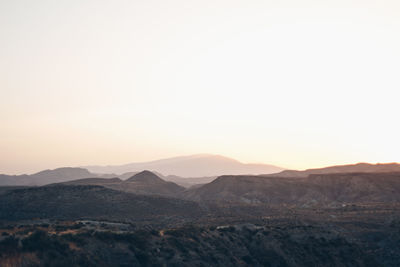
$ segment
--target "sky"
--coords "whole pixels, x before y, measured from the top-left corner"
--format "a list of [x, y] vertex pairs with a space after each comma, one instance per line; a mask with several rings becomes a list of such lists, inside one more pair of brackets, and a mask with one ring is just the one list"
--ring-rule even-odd
[[93, 0], [43, 1], [1, 0], [0, 5], [0, 173], [20, 174], [64, 166], [119, 164], [201, 153], [221, 154], [248, 163], [266, 163], [294, 169], [301, 169], [359, 162], [400, 162], [400, 157], [400, 97], [400, 2], [396, 0], [333, 0], [283, 0], [279, 1], [231, 0], [172, 0], [168, 1], [154, 0], [109, 1]]

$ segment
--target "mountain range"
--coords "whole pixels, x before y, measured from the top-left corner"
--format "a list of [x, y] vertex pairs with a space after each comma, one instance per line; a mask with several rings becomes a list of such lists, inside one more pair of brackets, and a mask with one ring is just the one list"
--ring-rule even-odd
[[0, 174], [0, 186], [37, 186], [73, 180], [86, 178], [97, 177], [97, 175], [91, 173], [86, 169], [80, 168], [64, 167], [51, 170], [45, 170], [34, 174], [28, 175], [25, 174], [21, 175], [10, 175]]
[[215, 155], [203, 154], [185, 156], [172, 158], [148, 162], [138, 163], [134, 163], [116, 166], [97, 166], [75, 167], [64, 167], [51, 170], [45, 170], [34, 174], [12, 175], [0, 174], [0, 186], [39, 186], [53, 183], [57, 183], [80, 179], [91, 178], [118, 178], [125, 180], [144, 170], [149, 170], [155, 173], [160, 177], [167, 181], [174, 182], [182, 186], [187, 187], [197, 184], [202, 184], [210, 182], [220, 175], [227, 174], [237, 175], [242, 174], [264, 174], [277, 172], [283, 170], [282, 168], [265, 164], [245, 164], [230, 158]]
[[[225, 157], [203, 154], [199, 155], [175, 158], [144, 163], [133, 163], [135, 170], [119, 174], [117, 170], [118, 166], [110, 167], [93, 167], [88, 169], [82, 168], [65, 167], [52, 170], [45, 170], [34, 174], [12, 175], [0, 174], [0, 186], [40, 186], [48, 184], [59, 183], [81, 179], [94, 178], [99, 178], [102, 183], [106, 183], [105, 179], [118, 178], [122, 180], [126, 180], [139, 173], [145, 170], [150, 170], [163, 180], [169, 182], [188, 188], [195, 185], [210, 183], [221, 175], [214, 175], [217, 173], [236, 175], [251, 175], [262, 173], [261, 177], [301, 178], [305, 178], [312, 174], [353, 173], [365, 173], [400, 172], [400, 164], [396, 163], [376, 164], [361, 163], [349, 165], [333, 166], [316, 169], [310, 169], [302, 171], [292, 170], [283, 170], [278, 167], [271, 167], [271, 165], [245, 164], [239, 162]], [[165, 175], [157, 170], [164, 170], [164, 173], [174, 173], [170, 175]], [[106, 182], [114, 185], [116, 180], [111, 180]], [[267, 174], [267, 171], [271, 171], [275, 169], [278, 172]], [[106, 171], [111, 171], [108, 173], [96, 173], [101, 170]], [[176, 173], [185, 174], [189, 174], [186, 176], [180, 176]], [[208, 176], [204, 174], [215, 174]], [[95, 183], [95, 179], [90, 181]], [[150, 168], [144, 168], [145, 165]], [[129, 186], [124, 189], [128, 190]]]
[[[12, 187], [8, 190], [3, 190], [0, 196], [0, 213], [5, 218], [26, 219], [33, 218], [99, 218], [111, 214], [121, 219], [126, 215], [133, 219], [148, 218], [165, 214], [182, 216], [189, 213], [192, 219], [195, 214], [199, 214], [217, 204], [230, 203], [230, 205], [268, 205], [293, 206], [302, 208], [313, 207], [341, 207], [348, 204], [368, 203], [400, 203], [400, 172], [349, 173], [311, 174], [305, 178], [294, 177], [290, 178], [242, 175], [236, 176], [229, 175], [221, 176], [207, 184], [187, 189], [179, 186], [174, 183], [165, 181], [150, 171], [143, 171], [126, 180], [122, 180], [118, 178], [88, 178], [37, 187], [29, 187], [20, 189]], [[185, 209], [186, 212], [174, 211], [176, 209]]]
[[139, 172], [143, 170], [148, 170], [160, 173], [165, 176], [172, 175], [183, 177], [212, 177], [229, 174], [235, 175], [246, 174], [264, 174], [275, 173], [283, 170], [283, 168], [266, 164], [245, 164], [233, 159], [224, 156], [205, 154], [196, 154], [198, 155], [184, 156], [147, 162], [135, 163], [131, 163], [122, 165], [106, 166], [84, 166], [82, 167], [94, 173], [114, 173], [118, 175], [129, 172]]
[[[363, 163], [302, 171], [284, 171], [273, 174], [253, 175], [224, 175], [216, 177], [187, 178], [146, 170], [130, 172], [120, 174], [94, 173], [82, 168], [62, 168], [44, 171], [30, 175], [11, 176], [0, 175], [0, 184], [10, 183], [0, 188], [0, 243], [0, 266], [54, 265], [55, 261], [60, 266], [113, 266], [117, 263], [123, 266], [150, 266], [168, 263], [172, 266], [334, 266], [399, 266], [400, 214], [400, 177], [399, 164], [369, 164]], [[166, 179], [196, 181], [213, 180], [185, 188]]]
[[364, 163], [356, 163], [358, 164], [340, 165], [327, 167], [323, 168], [309, 169], [303, 171], [293, 170], [283, 170], [282, 172], [266, 175], [268, 176], [289, 177], [293, 178], [294, 177], [306, 177], [312, 174], [321, 174], [344, 173], [371, 173], [376, 172], [374, 173], [389, 172], [400, 172], [400, 164], [396, 163], [380, 163], [376, 164]]

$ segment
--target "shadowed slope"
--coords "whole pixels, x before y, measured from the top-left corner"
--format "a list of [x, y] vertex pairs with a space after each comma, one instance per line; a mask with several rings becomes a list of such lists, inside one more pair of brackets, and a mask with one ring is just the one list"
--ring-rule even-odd
[[72, 219], [87, 218], [95, 219], [120, 220], [127, 220], [162, 219], [161, 216], [185, 216], [189, 217], [201, 215], [201, 211], [197, 204], [187, 201], [169, 198], [150, 196], [142, 196], [110, 189], [99, 186], [83, 185], [56, 185], [50, 186], [13, 190], [0, 196], [0, 219], [5, 220], [12, 220], [42, 218]]

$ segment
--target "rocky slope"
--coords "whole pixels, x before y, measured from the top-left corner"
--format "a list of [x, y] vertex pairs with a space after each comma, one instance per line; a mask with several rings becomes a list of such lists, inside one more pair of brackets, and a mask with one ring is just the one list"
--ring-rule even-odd
[[311, 175], [306, 178], [293, 178], [250, 176], [221, 176], [214, 181], [201, 187], [186, 191], [184, 195], [188, 199], [199, 201], [217, 201], [251, 203], [285, 204], [302, 205], [334, 205], [342, 203], [375, 202], [400, 202], [400, 173], [344, 173], [340, 174], [331, 174]]

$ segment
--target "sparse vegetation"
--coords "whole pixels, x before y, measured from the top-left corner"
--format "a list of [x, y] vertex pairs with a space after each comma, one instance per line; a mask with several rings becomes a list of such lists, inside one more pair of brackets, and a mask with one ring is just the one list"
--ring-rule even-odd
[[[38, 263], [43, 266], [97, 266], [101, 263], [105, 266], [111, 266], [128, 264], [138, 266], [162, 266], [165, 262], [169, 266], [191, 266], [195, 265], [224, 266], [232, 265], [247, 266], [306, 266], [311, 262], [316, 266], [325, 266], [331, 262], [342, 263], [345, 267], [350, 261], [356, 266], [367, 266], [375, 261], [363, 254], [361, 248], [332, 233], [327, 232], [321, 236], [321, 229], [315, 228], [304, 228], [301, 232], [297, 226], [286, 226], [284, 230], [269, 226], [239, 225], [232, 225], [218, 229], [214, 227], [203, 228], [191, 225], [186, 227], [162, 230], [163, 234], [153, 230], [143, 230], [120, 233], [102, 230], [102, 224], [98, 223], [98, 231], [88, 230], [81, 226], [78, 232], [65, 234], [50, 234], [61, 225], [51, 225], [47, 228], [50, 232], [39, 230], [18, 237], [10, 236], [0, 242], [0, 264], [11, 256], [16, 257], [22, 257], [26, 254], [31, 255], [31, 264]], [[62, 224], [68, 230], [74, 229], [76, 224]], [[265, 235], [267, 228], [269, 235]], [[29, 264], [29, 259], [24, 261]]]

